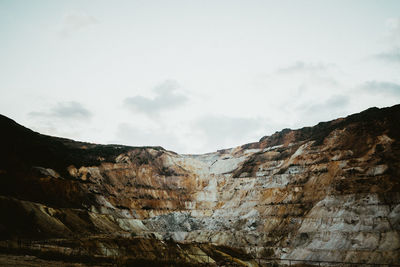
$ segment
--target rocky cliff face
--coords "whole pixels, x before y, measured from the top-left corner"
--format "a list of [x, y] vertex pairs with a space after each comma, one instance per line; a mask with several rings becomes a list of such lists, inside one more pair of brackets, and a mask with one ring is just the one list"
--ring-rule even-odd
[[[96, 145], [41, 135], [27, 129], [4, 117], [0, 118], [2, 132], [0, 157], [0, 203], [2, 214], [0, 221], [0, 235], [2, 240], [78, 240], [87, 247], [93, 246], [93, 254], [104, 254], [104, 248], [114, 249], [114, 255], [120, 255], [129, 248], [137, 251], [148, 246], [162, 250], [166, 240], [183, 251], [196, 251], [208, 255], [207, 262], [218, 262], [223, 254], [235, 259], [236, 264], [257, 265], [250, 258], [266, 258], [377, 263], [399, 263], [400, 257], [400, 104], [394, 107], [381, 109], [373, 108], [351, 116], [296, 130], [287, 129], [263, 138], [258, 142], [202, 155], [180, 155], [159, 147], [131, 147], [112, 145]], [[203, 262], [202, 257], [187, 256], [185, 262]]]

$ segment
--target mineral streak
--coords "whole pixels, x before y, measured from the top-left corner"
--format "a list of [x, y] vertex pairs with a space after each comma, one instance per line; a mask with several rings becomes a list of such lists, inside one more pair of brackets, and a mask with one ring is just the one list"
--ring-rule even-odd
[[[400, 257], [400, 105], [384, 109], [372, 108], [358, 114], [296, 130], [287, 129], [262, 138], [257, 142], [202, 155], [182, 155], [157, 147], [131, 147], [116, 145], [97, 145], [42, 135], [25, 128], [5, 117], [0, 117], [2, 135], [0, 157], [0, 204], [1, 208], [0, 231], [1, 240], [27, 239], [32, 240], [52, 240], [56, 238], [65, 240], [88, 239], [102, 235], [101, 242], [96, 239], [97, 253], [105, 254], [98, 249], [117, 237], [181, 244], [200, 244], [186, 249], [211, 256], [207, 262], [215, 263], [220, 257], [215, 255], [216, 247], [238, 249], [254, 258], [261, 257], [287, 259], [375, 263], [399, 263]], [[116, 245], [116, 255], [121, 255], [133, 242]], [[236, 264], [253, 265], [257, 262], [237, 258]], [[186, 262], [203, 262], [200, 258], [191, 257]], [[214, 250], [204, 244], [214, 245]]]

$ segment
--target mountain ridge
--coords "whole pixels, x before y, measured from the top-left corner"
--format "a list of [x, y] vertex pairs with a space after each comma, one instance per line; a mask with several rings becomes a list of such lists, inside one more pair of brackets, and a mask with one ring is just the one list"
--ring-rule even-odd
[[[275, 263], [283, 265], [285, 259], [393, 264], [400, 261], [400, 105], [386, 108], [373, 108], [342, 118], [294, 130], [286, 129], [262, 138], [257, 142], [204, 154], [182, 155], [157, 147], [133, 147], [118, 145], [101, 145], [42, 135], [28, 129], [1, 115], [0, 124], [2, 131], [0, 158], [0, 205], [2, 212], [0, 223], [0, 250], [21, 239], [50, 244], [59, 257], [68, 257], [60, 249], [66, 247], [73, 251], [89, 246], [92, 250], [83, 251], [89, 259], [101, 255], [107, 262], [117, 258], [125, 263], [138, 261], [138, 255], [130, 251], [145, 251], [146, 246], [157, 248], [155, 252], [145, 257], [146, 262], [164, 264], [154, 258], [161, 257], [163, 249], [171, 249], [175, 252], [167, 260], [188, 265], [206, 264], [204, 257], [182, 256], [196, 250], [218, 265], [230, 258], [244, 266], [257, 266], [255, 259], [262, 257], [280, 259]], [[102, 248], [113, 249], [117, 254], [110, 258]], [[27, 250], [36, 255], [38, 249], [33, 245]], [[19, 252], [18, 247], [11, 252]]]

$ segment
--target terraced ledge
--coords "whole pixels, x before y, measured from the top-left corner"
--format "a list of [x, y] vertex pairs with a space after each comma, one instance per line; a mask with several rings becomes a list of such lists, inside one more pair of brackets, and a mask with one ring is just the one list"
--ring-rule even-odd
[[[400, 105], [382, 109], [375, 108], [343, 118], [296, 130], [287, 129], [262, 138], [257, 142], [202, 155], [182, 155], [157, 147], [128, 147], [117, 145], [96, 145], [42, 135], [29, 130], [5, 117], [0, 117], [0, 125], [4, 135], [0, 142], [0, 204], [2, 215], [0, 221], [0, 239], [7, 244], [15, 242], [9, 240], [29, 240], [30, 244], [44, 242], [62, 257], [75, 258], [56, 251], [63, 248], [67, 251], [81, 250], [84, 257], [104, 259], [100, 264], [111, 264], [111, 260], [127, 260], [122, 265], [141, 256], [142, 263], [158, 262], [164, 255], [169, 255], [162, 264], [221, 264], [225, 261], [246, 266], [267, 265], [267, 258], [279, 265], [294, 263], [312, 265], [351, 262], [374, 264], [393, 264], [400, 261]], [[2, 247], [7, 254], [27, 250], [16, 245]], [[148, 256], [144, 256], [150, 248], [157, 248]], [[35, 249], [30, 246], [31, 255], [37, 257]], [[64, 240], [58, 244], [55, 239]]]

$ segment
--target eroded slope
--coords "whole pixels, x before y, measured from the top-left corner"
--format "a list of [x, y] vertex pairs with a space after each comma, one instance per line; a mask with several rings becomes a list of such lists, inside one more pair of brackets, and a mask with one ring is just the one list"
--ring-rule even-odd
[[180, 155], [159, 147], [137, 148], [111, 145], [106, 146], [83, 143], [40, 135], [4, 118], [0, 119], [7, 138], [2, 138], [0, 204], [4, 213], [0, 228], [2, 239], [21, 238], [33, 239], [90, 237], [95, 235], [152, 238], [187, 243], [198, 242], [240, 248], [250, 255], [262, 257], [380, 263], [395, 263], [400, 261], [400, 122], [400, 105], [384, 109], [372, 109], [341, 119], [296, 130], [286, 129], [271, 136], [264, 137], [258, 142], [203, 155]]

